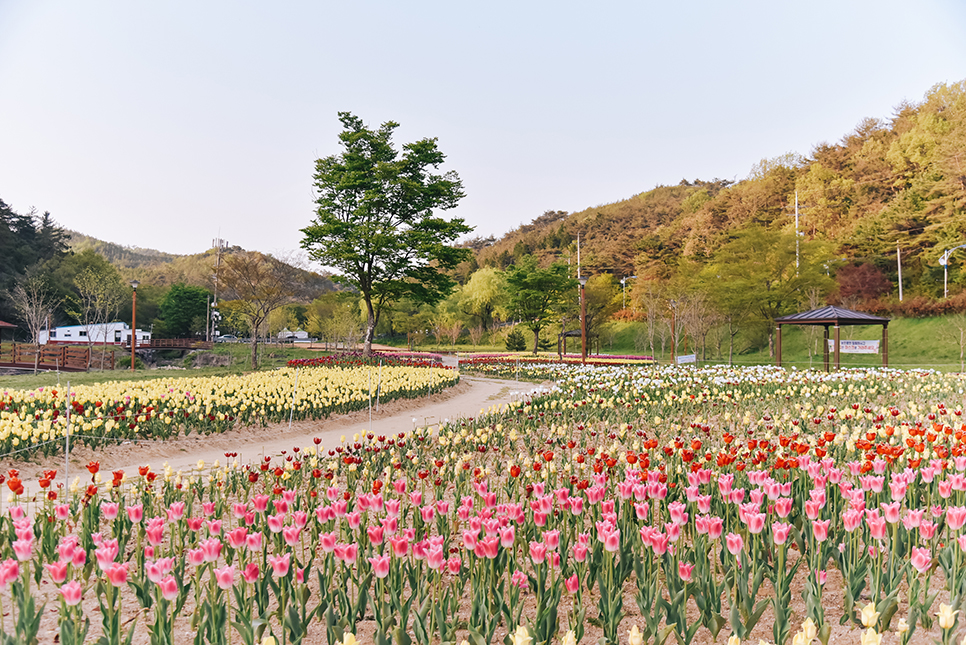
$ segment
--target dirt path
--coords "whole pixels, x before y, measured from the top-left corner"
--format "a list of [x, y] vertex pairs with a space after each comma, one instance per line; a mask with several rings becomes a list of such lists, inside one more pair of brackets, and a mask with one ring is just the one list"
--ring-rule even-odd
[[[84, 482], [89, 476], [84, 466], [91, 460], [99, 461], [102, 474], [120, 469], [129, 474], [136, 473], [139, 466], [150, 465], [153, 471], [161, 471], [166, 463], [175, 471], [191, 471], [202, 461], [208, 466], [216, 460], [224, 465], [226, 452], [237, 453], [239, 464], [246, 464], [265, 455], [277, 455], [283, 450], [312, 446], [315, 436], [321, 439], [320, 448], [329, 449], [339, 444], [343, 436], [350, 438], [356, 433], [371, 432], [379, 436], [412, 431], [415, 427], [434, 426], [447, 420], [463, 417], [473, 417], [494, 407], [505, 404], [536, 388], [533, 383], [462, 376], [460, 384], [439, 394], [414, 400], [400, 400], [381, 405], [378, 412], [373, 408], [371, 424], [368, 411], [333, 416], [327, 419], [275, 424], [264, 427], [246, 427], [208, 436], [194, 435], [163, 441], [131, 442], [99, 450], [83, 447], [72, 449], [68, 477], [72, 480], [79, 475]], [[58, 469], [58, 482], [64, 482], [65, 462], [63, 455], [36, 461], [5, 464], [5, 468], [20, 468], [28, 496], [38, 491], [37, 479], [44, 468]]]

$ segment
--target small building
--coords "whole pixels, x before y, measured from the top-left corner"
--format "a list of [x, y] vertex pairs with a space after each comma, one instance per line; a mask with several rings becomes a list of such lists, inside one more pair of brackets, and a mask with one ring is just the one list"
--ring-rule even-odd
[[290, 331], [286, 328], [279, 332], [277, 337], [279, 341], [296, 342], [309, 342], [309, 336], [308, 332], [301, 330]]
[[[39, 335], [39, 344], [79, 344], [112, 345], [121, 346], [130, 344], [131, 334], [131, 327], [125, 322], [112, 322], [95, 325], [83, 325], [63, 326], [41, 331]], [[149, 343], [151, 339], [151, 331], [136, 329], [136, 344]]]

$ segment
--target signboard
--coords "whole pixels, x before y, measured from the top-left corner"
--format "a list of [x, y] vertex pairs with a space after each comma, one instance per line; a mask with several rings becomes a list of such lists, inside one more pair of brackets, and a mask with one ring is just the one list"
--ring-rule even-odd
[[[840, 340], [840, 353], [867, 354], [877, 354], [879, 351], [879, 340]], [[829, 339], [828, 342], [829, 353], [834, 352], [835, 346], [834, 339]]]
[[682, 355], [676, 357], [676, 364], [680, 365], [688, 363], [696, 363], [696, 354], [690, 354], [688, 355]]

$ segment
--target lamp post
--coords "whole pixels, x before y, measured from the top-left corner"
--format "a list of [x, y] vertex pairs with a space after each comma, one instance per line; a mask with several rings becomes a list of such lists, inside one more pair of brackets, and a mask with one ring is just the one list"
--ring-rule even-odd
[[587, 348], [586, 312], [585, 286], [588, 278], [580, 277], [578, 278], [580, 285], [580, 299], [581, 311], [580, 315], [581, 325], [581, 335], [582, 341], [581, 345], [582, 351], [582, 364], [586, 364]]
[[131, 350], [131, 371], [135, 371], [136, 331], [136, 297], [137, 289], [139, 285], [139, 281], [135, 279], [130, 282], [132, 289], [132, 317]]
[[676, 309], [677, 303], [674, 299], [669, 302], [669, 307], [671, 310], [672, 315], [671, 322], [671, 364], [676, 366]]
[[622, 309], [626, 309], [626, 281], [630, 279], [636, 279], [638, 276], [626, 276], [621, 278], [621, 282], [623, 290], [622, 301]]
[[944, 299], [948, 297], [948, 261], [951, 254], [956, 250], [962, 248], [966, 248], [966, 244], [947, 249], [939, 259], [939, 264], [943, 266], [944, 270]]

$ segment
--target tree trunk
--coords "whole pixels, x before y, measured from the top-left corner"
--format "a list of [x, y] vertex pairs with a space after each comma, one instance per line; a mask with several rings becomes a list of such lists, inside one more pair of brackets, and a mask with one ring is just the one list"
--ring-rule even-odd
[[537, 329], [532, 331], [534, 331], [534, 336], [533, 355], [536, 356], [538, 352], [539, 331], [541, 330]]
[[250, 354], [251, 368], [253, 370], [257, 370], [258, 338], [257, 325], [253, 331], [251, 341], [251, 356]]
[[372, 344], [377, 321], [374, 309], [370, 298], [366, 296], [365, 301], [367, 312], [367, 323], [364, 341], [363, 355], [367, 356], [371, 356], [372, 352]]

